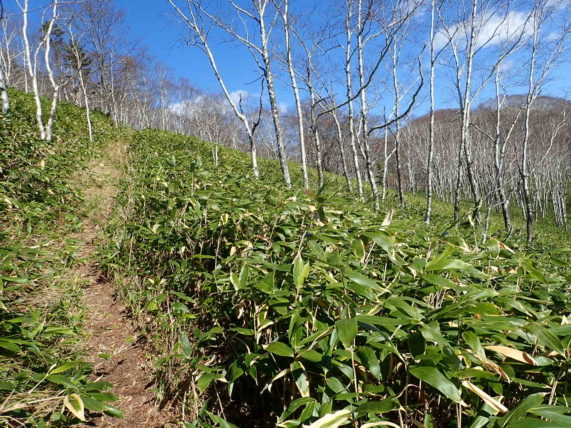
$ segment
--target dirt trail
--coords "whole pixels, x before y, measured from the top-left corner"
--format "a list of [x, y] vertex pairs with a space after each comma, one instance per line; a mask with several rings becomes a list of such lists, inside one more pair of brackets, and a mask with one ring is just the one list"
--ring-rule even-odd
[[88, 356], [87, 360], [93, 364], [96, 380], [113, 383], [112, 391], [120, 400], [113, 404], [124, 412], [125, 417], [121, 419], [102, 416], [83, 426], [112, 427], [164, 427], [168, 419], [166, 412], [159, 412], [152, 390], [152, 369], [146, 350], [138, 341], [139, 335], [134, 324], [127, 315], [125, 307], [114, 295], [114, 284], [105, 281], [98, 270], [95, 257], [99, 240], [112, 212], [113, 198], [116, 192], [116, 183], [122, 173], [126, 147], [123, 143], [116, 143], [111, 145], [104, 158], [94, 161], [82, 180], [85, 184], [84, 193], [89, 213], [83, 224], [83, 229], [76, 237], [81, 244], [80, 256], [87, 262], [74, 273], [78, 280], [88, 284], [83, 297], [86, 310], [86, 321], [85, 328], [87, 336], [84, 348]]

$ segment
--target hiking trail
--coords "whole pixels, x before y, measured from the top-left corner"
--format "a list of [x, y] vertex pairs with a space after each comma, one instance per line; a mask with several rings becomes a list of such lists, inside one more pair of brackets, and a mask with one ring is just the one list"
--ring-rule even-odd
[[90, 167], [80, 179], [84, 186], [83, 191], [88, 213], [83, 223], [81, 231], [75, 237], [79, 243], [79, 257], [86, 262], [77, 268], [74, 274], [76, 280], [86, 284], [83, 297], [83, 305], [85, 309], [85, 328], [86, 338], [83, 348], [87, 355], [86, 360], [93, 364], [94, 381], [104, 381], [112, 384], [110, 391], [119, 398], [113, 405], [123, 411], [125, 418], [119, 419], [103, 415], [88, 422], [83, 426], [112, 427], [163, 427], [169, 419], [167, 412], [160, 411], [152, 390], [153, 386], [152, 366], [150, 359], [133, 320], [129, 318], [126, 308], [116, 296], [114, 283], [106, 281], [97, 266], [97, 248], [103, 237], [104, 229], [112, 214], [114, 198], [117, 191], [117, 183], [123, 173], [126, 161], [126, 143], [117, 142], [110, 145], [103, 157], [92, 161]]

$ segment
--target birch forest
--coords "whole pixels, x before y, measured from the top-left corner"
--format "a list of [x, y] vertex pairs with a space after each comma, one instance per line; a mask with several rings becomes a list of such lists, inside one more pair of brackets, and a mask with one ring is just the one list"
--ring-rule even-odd
[[[0, 0], [0, 425], [5, 426], [238, 427], [445, 427], [536, 428], [570, 426], [571, 294], [569, 211], [571, 198], [571, 0], [132, 0]], [[167, 44], [189, 64], [166, 53]]]
[[[400, 206], [406, 205], [406, 193], [424, 193], [426, 200], [424, 220], [430, 223], [433, 198], [454, 204], [454, 221], [460, 220], [462, 201], [471, 201], [473, 221], [485, 221], [487, 211], [501, 211], [507, 234], [512, 230], [511, 211], [523, 212], [528, 240], [532, 240], [534, 219], [552, 215], [559, 226], [566, 230], [570, 157], [566, 91], [549, 92], [552, 71], [569, 57], [568, 1], [560, 0], [524, 1], [395, 1], [351, 0], [330, 2], [326, 7], [303, 2], [275, 1], [231, 2], [171, 1], [173, 22], [181, 25], [181, 38], [194, 49], [188, 55], [205, 55], [221, 90], [206, 94], [185, 78], [173, 79], [171, 70], [156, 60], [135, 40], [125, 42], [124, 14], [111, 0], [53, 3], [42, 11], [43, 26], [30, 30], [28, 19], [29, 1], [20, 0], [2, 20], [2, 95], [4, 111], [10, 108], [5, 86], [17, 88], [55, 100], [46, 118], [38, 108], [37, 123], [42, 138], [50, 139], [57, 99], [109, 113], [115, 122], [141, 129], [151, 127], [195, 136], [250, 153], [254, 176], [259, 176], [258, 157], [279, 159], [285, 187], [292, 188], [288, 164], [290, 160], [302, 164], [304, 189], [323, 187], [328, 173], [344, 176], [348, 190], [379, 209], [389, 189], [396, 193]], [[218, 66], [217, 45], [230, 42], [245, 48], [240, 53], [251, 56], [253, 70], [248, 91], [232, 91], [225, 82], [226, 71]], [[293, 105], [285, 110], [278, 97], [277, 86], [292, 93]], [[308, 168], [317, 170], [317, 183], [309, 183]]]

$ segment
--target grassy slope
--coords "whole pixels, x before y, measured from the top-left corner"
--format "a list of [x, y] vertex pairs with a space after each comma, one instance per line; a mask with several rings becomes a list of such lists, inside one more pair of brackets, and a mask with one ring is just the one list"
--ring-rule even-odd
[[[508, 245], [494, 238], [482, 242], [482, 232], [465, 224], [450, 228], [448, 206], [436, 203], [433, 226], [427, 227], [420, 221], [423, 203], [419, 196], [409, 196], [409, 208], [395, 211], [391, 223], [386, 216], [388, 204], [380, 215], [342, 191], [342, 179], [333, 176], [325, 193], [284, 192], [276, 162], [261, 161], [262, 179], [257, 182], [251, 175], [247, 155], [220, 149], [220, 165], [214, 165], [211, 144], [154, 130], [135, 134], [131, 144], [131, 170], [118, 201], [125, 208], [109, 231], [114, 245], [107, 250], [107, 269], [125, 277], [122, 293], [135, 314], [146, 321], [148, 338], [156, 349], [162, 398], [182, 401], [185, 414], [201, 426], [224, 424], [220, 417], [243, 426], [265, 426], [270, 421], [296, 427], [340, 410], [339, 418], [371, 422], [388, 421], [410, 424], [415, 419], [431, 427], [451, 424], [501, 426], [539, 423], [537, 408], [542, 402], [556, 405], [546, 409], [553, 423], [571, 422], [566, 415], [568, 350], [571, 337], [566, 317], [571, 309], [569, 294], [569, 250], [558, 247], [570, 243], [558, 230], [538, 224], [539, 239], [531, 248], [524, 245], [517, 234]], [[492, 397], [486, 405], [470, 385], [476, 385]], [[505, 416], [489, 407], [500, 402], [512, 410]], [[292, 167], [299, 183], [299, 167]], [[462, 399], [465, 407], [453, 406]]]
[[11, 92], [12, 111], [8, 116], [0, 116], [0, 138], [2, 145], [0, 156], [0, 417], [0, 424], [65, 425], [78, 420], [64, 407], [65, 399], [73, 405], [75, 394], [82, 395], [85, 405], [93, 410], [102, 410], [109, 396], [96, 396], [108, 386], [89, 383], [90, 366], [82, 361], [80, 353], [82, 310], [79, 306], [82, 284], [70, 276], [71, 268], [82, 262], [78, 257], [78, 241], [72, 237], [81, 230], [82, 218], [90, 208], [83, 205], [79, 173], [118, 134], [106, 116], [94, 112], [93, 117], [96, 139], [91, 144], [86, 137], [84, 110], [61, 102], [58, 107], [52, 144], [36, 138], [33, 97], [17, 92]]
[[[212, 165], [212, 145], [154, 130], [133, 135], [131, 154], [131, 179], [125, 182], [114, 226], [110, 230], [114, 243], [105, 253], [108, 270], [125, 275], [124, 297], [147, 324], [148, 338], [159, 352], [157, 362], [163, 397], [184, 401], [188, 417], [204, 424], [217, 423], [217, 412], [245, 425], [285, 419], [311, 421], [351, 403], [360, 409], [353, 414], [362, 420], [398, 420], [403, 414], [396, 394], [403, 376], [417, 384], [407, 367], [428, 365], [449, 377], [463, 375], [450, 363], [450, 352], [482, 365], [472, 354], [478, 343], [461, 337], [449, 318], [439, 320], [437, 306], [458, 305], [469, 320], [461, 326], [478, 334], [483, 344], [505, 343], [540, 358], [540, 354], [569, 346], [569, 336], [560, 315], [569, 312], [569, 301], [561, 291], [568, 271], [568, 253], [555, 251], [553, 243], [569, 245], [569, 238], [546, 222], [537, 224], [539, 239], [533, 246], [513, 255], [492, 240], [482, 245], [479, 231], [461, 226], [448, 231], [449, 206], [436, 203], [434, 226], [421, 225], [422, 197], [410, 194], [406, 210], [395, 210], [392, 224], [375, 236], [393, 199], [386, 201], [381, 217], [343, 192], [343, 180], [331, 175], [325, 195], [283, 192], [276, 162], [262, 161], [263, 180], [253, 181], [246, 155], [221, 148], [221, 166]], [[98, 393], [107, 386], [88, 383], [89, 366], [81, 362], [77, 347], [81, 334], [80, 286], [65, 276], [77, 261], [77, 243], [68, 238], [78, 231], [84, 211], [76, 173], [117, 135], [104, 115], [94, 114], [97, 141], [90, 145], [85, 138], [84, 112], [71, 105], [60, 104], [53, 145], [36, 140], [32, 98], [13, 92], [13, 114], [0, 118], [0, 137], [4, 145], [0, 154], [0, 242], [0, 422], [64, 425], [74, 421], [68, 411], [61, 412], [64, 397], [78, 392], [91, 410], [104, 410], [107, 395]], [[548, 390], [554, 378], [562, 374], [562, 355], [540, 369], [534, 369], [486, 351], [489, 357], [508, 375], [523, 378], [507, 385], [500, 376], [472, 380], [493, 395], [506, 395], [505, 403], [513, 408], [521, 397]], [[338, 337], [368, 308], [377, 308], [376, 316], [399, 319], [404, 325], [377, 326], [358, 321], [354, 346]], [[459, 269], [427, 270], [426, 263], [443, 252], [472, 266]], [[470, 406], [465, 418], [481, 413], [487, 423], [495, 423], [477, 397], [464, 391], [462, 397]], [[502, 326], [481, 328], [473, 311], [488, 322], [499, 315], [515, 323], [511, 334]], [[299, 343], [304, 337], [334, 328], [315, 344], [317, 354], [306, 354]], [[443, 408], [425, 401], [426, 414], [455, 421], [446, 398]], [[358, 369], [359, 402], [349, 393], [355, 381], [350, 369]], [[566, 383], [555, 383], [555, 405], [562, 400]], [[412, 397], [404, 415], [423, 414]], [[411, 336], [425, 347], [423, 356], [410, 348]], [[390, 288], [391, 301], [385, 293], [367, 292], [366, 286]], [[420, 393], [436, 399], [441, 391], [425, 386]], [[270, 348], [269, 342], [285, 343], [289, 350]], [[272, 382], [273, 375], [289, 368], [292, 372]], [[509, 245], [525, 248], [516, 234]], [[395, 392], [379, 391], [379, 383], [389, 385]], [[356, 281], [347, 280], [353, 271], [364, 276]], [[292, 165], [293, 175], [299, 184], [299, 166]], [[391, 368], [396, 354], [405, 364]], [[390, 346], [378, 339], [390, 332]], [[434, 325], [441, 336], [422, 328]], [[272, 392], [259, 390], [267, 383], [273, 386]], [[217, 396], [230, 404], [219, 408]], [[298, 252], [297, 270], [290, 268]], [[303, 392], [311, 397], [296, 401]], [[458, 284], [470, 286], [459, 292]]]

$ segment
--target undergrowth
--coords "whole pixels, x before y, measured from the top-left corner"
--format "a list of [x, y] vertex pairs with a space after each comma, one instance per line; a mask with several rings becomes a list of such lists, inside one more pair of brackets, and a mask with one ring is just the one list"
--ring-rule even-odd
[[37, 139], [32, 96], [15, 91], [10, 93], [12, 108], [8, 115], [0, 116], [0, 139], [2, 146], [0, 153], [0, 425], [17, 426], [56, 426], [72, 424], [88, 417], [89, 411], [119, 415], [119, 411], [107, 403], [115, 399], [107, 391], [109, 384], [89, 381], [91, 366], [83, 361], [80, 349], [82, 338], [82, 310], [79, 306], [82, 284], [69, 276], [70, 269], [79, 263], [78, 242], [71, 237], [80, 230], [84, 211], [81, 189], [77, 188], [77, 173], [118, 134], [106, 116], [94, 113], [92, 117], [96, 131], [96, 140], [91, 144], [86, 137], [84, 110], [62, 102], [58, 106], [52, 143]]
[[147, 339], [156, 351], [157, 376], [163, 401], [178, 403], [188, 427], [277, 426], [288, 427], [387, 426], [556, 427], [571, 426], [569, 380], [569, 363], [571, 338], [570, 251], [551, 229], [531, 247], [515, 235], [506, 243], [493, 223], [487, 236], [469, 220], [450, 226], [444, 204], [436, 205], [433, 226], [424, 226], [412, 196], [407, 209], [376, 213], [341, 190], [341, 181], [332, 177], [323, 192], [284, 191], [275, 162], [262, 161], [263, 177], [258, 181], [252, 176], [246, 155], [220, 148], [219, 163], [214, 163], [211, 145], [194, 139], [152, 130], [136, 133], [131, 140], [129, 170], [117, 199], [121, 208], [109, 230], [110, 244], [104, 253], [106, 269], [123, 281], [121, 293], [135, 315], [145, 322]]

